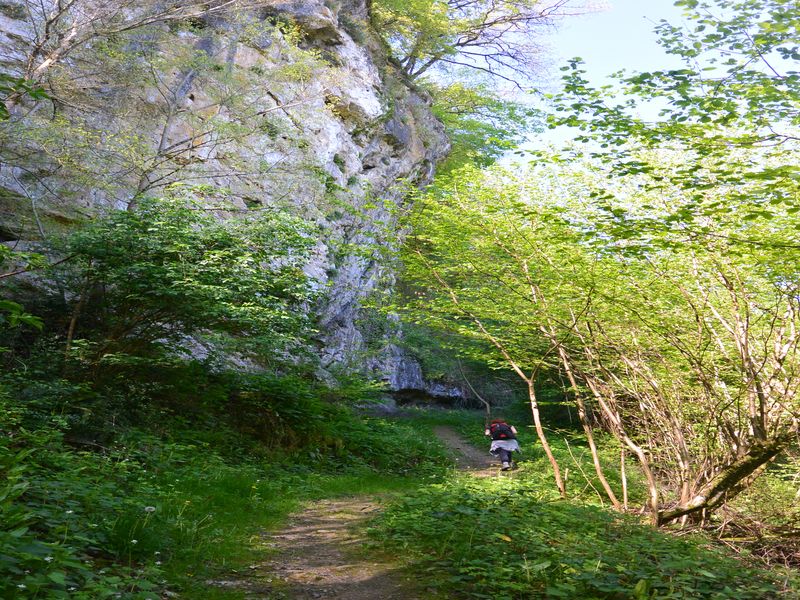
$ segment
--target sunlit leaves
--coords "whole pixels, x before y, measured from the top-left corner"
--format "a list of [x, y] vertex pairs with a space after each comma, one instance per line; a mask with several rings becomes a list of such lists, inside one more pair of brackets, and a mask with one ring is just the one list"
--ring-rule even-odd
[[7, 120], [10, 116], [6, 103], [6, 99], [10, 96], [25, 96], [36, 101], [48, 97], [43, 89], [22, 78], [14, 77], [0, 72], [0, 121]]
[[525, 140], [525, 135], [540, 125], [541, 115], [538, 111], [515, 102], [503, 99], [485, 85], [479, 84], [468, 85], [461, 80], [448, 85], [427, 84], [435, 101], [432, 107], [434, 115], [442, 121], [451, 144], [451, 149], [446, 160], [438, 165], [438, 172], [442, 173], [466, 164], [486, 166], [492, 163], [506, 152]]
[[551, 126], [565, 125], [579, 129], [577, 140], [588, 143], [583, 152], [603, 160], [610, 166], [610, 176], [618, 177], [649, 172], [658, 165], [641, 165], [641, 149], [668, 150], [683, 153], [685, 166], [659, 173], [659, 179], [643, 180], [642, 184], [655, 190], [664, 180], [695, 195], [696, 214], [726, 216], [730, 207], [719, 203], [720, 190], [724, 189], [730, 203], [742, 207], [747, 214], [766, 219], [772, 215], [759, 204], [796, 203], [800, 193], [800, 183], [796, 175], [796, 158], [800, 137], [800, 79], [796, 67], [800, 22], [794, 3], [779, 0], [679, 2], [686, 10], [689, 28], [662, 22], [657, 28], [662, 46], [686, 66], [618, 77], [623, 100], [612, 90], [599, 90], [589, 85], [579, 59], [571, 62], [564, 79], [564, 92], [558, 97]]
[[[700, 197], [669, 182], [669, 172], [684, 169], [680, 152], [641, 151], [630, 155], [630, 174], [624, 178], [607, 178], [608, 166], [599, 161], [544, 161], [524, 171], [462, 169], [421, 201], [406, 248], [407, 277], [424, 291], [409, 302], [417, 319], [470, 336], [499, 339], [506, 352], [488, 353], [487, 360], [519, 364], [530, 371], [563, 368], [554, 357], [556, 349], [566, 351], [570, 368], [609, 401], [619, 402], [620, 421], [645, 449], [658, 472], [665, 504], [676, 502], [685, 477], [680, 466], [682, 452], [705, 469], [688, 477], [699, 487], [769, 431], [784, 432], [791, 428], [797, 390], [800, 307], [797, 301], [800, 247], [791, 206], [779, 201], [743, 203], [730, 186], [709, 186]], [[764, 405], [761, 422], [754, 403]], [[701, 181], [704, 173], [686, 171]], [[746, 365], [760, 365], [756, 373]]]
[[538, 29], [552, 24], [555, 18], [570, 13], [571, 3], [567, 1], [541, 2], [537, 0], [375, 0], [372, 4], [371, 17], [376, 30], [386, 41], [394, 56], [395, 63], [409, 79], [416, 79], [431, 70], [444, 70], [461, 67], [482, 72], [497, 80], [516, 83], [530, 81], [540, 50], [536, 41]]
[[630, 598], [638, 600], [663, 597], [729, 600], [777, 598], [779, 583], [762, 571], [746, 568], [742, 562], [711, 548], [703, 537], [670, 535], [587, 504], [551, 501], [542, 482], [536, 481], [535, 469], [542, 467], [534, 462], [534, 468], [513, 478], [463, 478], [424, 488], [393, 503], [378, 518], [372, 534], [375, 539], [419, 568], [424, 565], [430, 575], [426, 582], [448, 595], [456, 588], [465, 598], [480, 599], [542, 598], [547, 600], [581, 598], [603, 599]]

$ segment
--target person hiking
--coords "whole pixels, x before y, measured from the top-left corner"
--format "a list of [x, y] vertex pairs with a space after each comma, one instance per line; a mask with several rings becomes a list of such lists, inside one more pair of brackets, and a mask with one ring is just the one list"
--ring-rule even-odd
[[519, 444], [516, 439], [517, 431], [514, 427], [508, 424], [502, 419], [493, 419], [485, 430], [485, 435], [490, 436], [492, 441], [491, 442], [490, 453], [498, 457], [501, 463], [501, 470], [505, 471], [512, 468], [512, 452], [521, 450]]

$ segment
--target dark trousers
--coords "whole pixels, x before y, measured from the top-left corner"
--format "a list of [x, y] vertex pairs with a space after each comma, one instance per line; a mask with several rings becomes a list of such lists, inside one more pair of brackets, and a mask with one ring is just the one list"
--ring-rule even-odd
[[495, 451], [495, 455], [499, 457], [501, 463], [505, 462], [512, 463], [512, 457], [513, 451], [506, 450], [502, 448], [497, 448]]

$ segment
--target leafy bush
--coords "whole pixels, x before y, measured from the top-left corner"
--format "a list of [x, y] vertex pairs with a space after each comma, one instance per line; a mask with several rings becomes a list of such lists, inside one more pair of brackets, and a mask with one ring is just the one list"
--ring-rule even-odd
[[120, 211], [86, 226], [70, 236], [66, 250], [73, 258], [66, 264], [75, 298], [71, 307], [71, 324], [84, 338], [78, 354], [91, 364], [101, 362], [106, 366], [124, 364], [129, 355], [140, 355], [152, 344], [184, 346], [189, 336], [205, 332], [225, 332], [249, 336], [250, 346], [272, 352], [302, 345], [308, 332], [303, 305], [313, 298], [302, 269], [311, 240], [305, 222], [280, 211], [219, 220], [197, 199], [208, 190], [178, 189], [172, 197], [139, 200], [136, 211]]
[[53, 417], [50, 428], [30, 431], [21, 426], [23, 410], [9, 401], [8, 395], [0, 393], [0, 421], [2, 428], [0, 439], [0, 473], [4, 482], [0, 486], [0, 595], [10, 599], [35, 597], [88, 599], [107, 598], [119, 593], [126, 598], [156, 598], [151, 592], [161, 571], [153, 563], [141, 565], [120, 564], [111, 572], [101, 567], [110, 556], [102, 550], [107, 544], [107, 521], [124, 501], [125, 495], [116, 483], [110, 463], [104, 460], [95, 461], [77, 453], [66, 452], [62, 444], [63, 420]]

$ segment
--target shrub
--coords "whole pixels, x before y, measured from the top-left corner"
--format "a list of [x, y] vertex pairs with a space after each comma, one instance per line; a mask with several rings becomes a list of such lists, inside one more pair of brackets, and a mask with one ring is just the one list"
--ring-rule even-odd
[[[69, 238], [66, 251], [74, 258], [65, 264], [75, 297], [70, 309], [75, 338], [84, 337], [75, 354], [94, 367], [100, 364], [107, 368], [128, 364], [131, 356], [146, 355], [155, 346], [177, 349], [186, 344], [189, 336], [212, 332], [246, 335], [252, 349], [258, 349], [265, 355], [304, 344], [309, 329], [302, 306], [313, 298], [302, 269], [310, 242], [308, 227], [301, 220], [279, 211], [220, 220], [195, 198], [202, 193], [193, 187], [166, 198], [140, 200], [135, 211], [120, 211], [82, 228]], [[67, 339], [67, 354], [72, 341]]]

